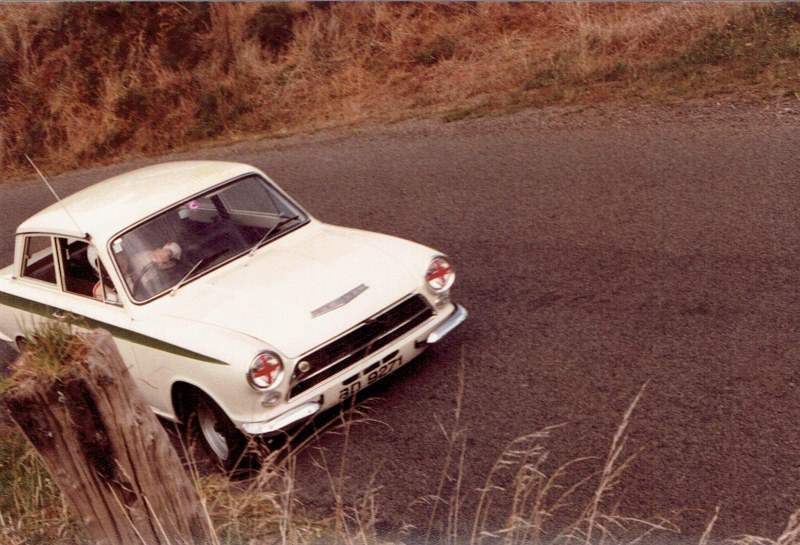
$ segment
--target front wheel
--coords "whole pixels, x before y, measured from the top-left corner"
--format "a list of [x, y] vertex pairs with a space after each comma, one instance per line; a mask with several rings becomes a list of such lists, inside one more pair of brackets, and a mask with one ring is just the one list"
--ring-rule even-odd
[[247, 443], [246, 437], [238, 430], [217, 404], [204, 394], [196, 394], [194, 407], [189, 419], [187, 429], [190, 442], [198, 444], [207, 458], [215, 465], [225, 470], [233, 470], [239, 465]]

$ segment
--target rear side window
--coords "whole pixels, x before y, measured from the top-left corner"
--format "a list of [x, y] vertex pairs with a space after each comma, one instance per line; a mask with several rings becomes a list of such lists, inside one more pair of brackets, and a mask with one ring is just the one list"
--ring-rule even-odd
[[53, 284], [56, 284], [56, 271], [51, 239], [49, 236], [30, 236], [26, 238], [22, 275], [24, 277], [31, 278]]

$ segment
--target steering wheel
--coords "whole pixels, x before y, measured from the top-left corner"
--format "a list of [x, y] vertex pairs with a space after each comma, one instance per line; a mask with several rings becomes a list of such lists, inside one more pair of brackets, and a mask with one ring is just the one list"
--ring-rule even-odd
[[155, 269], [155, 262], [149, 262], [137, 273], [137, 277], [133, 284], [132, 289], [132, 293], [135, 295], [141, 294], [139, 293], [143, 291], [144, 285], [144, 279], [149, 273]]

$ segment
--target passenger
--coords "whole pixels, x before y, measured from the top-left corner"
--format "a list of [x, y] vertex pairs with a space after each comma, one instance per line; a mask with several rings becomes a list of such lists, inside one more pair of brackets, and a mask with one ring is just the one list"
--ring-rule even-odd
[[113, 303], [118, 303], [119, 299], [116, 290], [106, 282], [98, 280], [94, 286], [92, 292], [93, 297], [98, 300]]
[[111, 284], [109, 279], [93, 245], [89, 244], [87, 250], [87, 259], [99, 279], [95, 284], [92, 290], [92, 296], [96, 299], [107, 302], [118, 303], [119, 299], [116, 291]]

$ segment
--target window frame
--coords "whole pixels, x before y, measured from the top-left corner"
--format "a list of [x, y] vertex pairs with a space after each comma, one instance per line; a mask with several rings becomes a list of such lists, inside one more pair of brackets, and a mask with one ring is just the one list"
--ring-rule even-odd
[[[106, 299], [98, 299], [90, 295], [67, 289], [66, 270], [65, 260], [62, 251], [60, 240], [65, 240], [65, 252], [68, 240], [85, 242], [89, 246], [93, 244], [90, 239], [69, 234], [64, 234], [33, 232], [18, 233], [20, 256], [16, 278], [37, 287], [43, 287], [60, 295], [75, 297], [81, 300], [91, 300], [101, 304], [119, 308], [123, 308], [124, 304], [112, 276], [101, 262], [101, 269], [117, 293], [118, 301]], [[49, 240], [50, 248], [55, 276], [55, 282], [51, 282], [25, 274], [29, 258], [28, 253], [32, 238], [45, 238]]]
[[[92, 292], [86, 294], [79, 291], [68, 289], [69, 282], [67, 276], [66, 258], [69, 253], [69, 245], [78, 242], [86, 244], [87, 262], [88, 264], [88, 249], [93, 246], [97, 251], [97, 247], [90, 239], [64, 235], [55, 235], [53, 238], [56, 246], [59, 260], [61, 264], [60, 270], [62, 282], [62, 292], [71, 295], [118, 307], [123, 307], [119, 294], [120, 293], [98, 254], [98, 258], [100, 267], [100, 277], [95, 276], [93, 281], [91, 281], [93, 288], [99, 280], [101, 282], [106, 279], [117, 295], [117, 302], [105, 297], [101, 299], [96, 298]], [[93, 266], [91, 271], [95, 272]]]
[[[62, 281], [60, 271], [60, 261], [56, 251], [54, 240], [54, 235], [49, 233], [24, 233], [20, 235], [22, 238], [18, 277], [36, 285], [47, 286], [62, 291]], [[52, 282], [26, 274], [29, 261], [32, 256], [28, 254], [31, 242], [35, 238], [45, 238], [49, 240], [50, 252], [54, 275], [54, 281]]]

